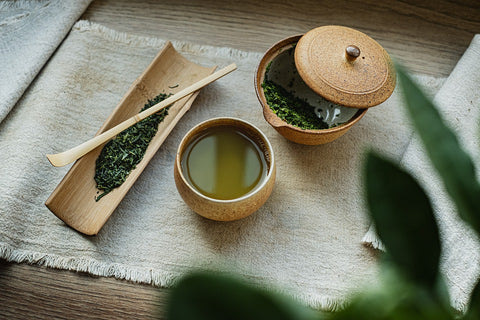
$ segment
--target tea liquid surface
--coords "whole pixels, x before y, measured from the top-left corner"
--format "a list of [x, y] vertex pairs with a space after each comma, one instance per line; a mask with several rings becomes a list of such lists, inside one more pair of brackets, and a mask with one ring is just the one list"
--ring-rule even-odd
[[219, 127], [209, 129], [194, 139], [186, 149], [181, 161], [182, 169], [187, 180], [201, 193], [209, 197], [222, 200], [228, 200], [240, 197], [253, 190], [267, 174], [267, 164], [264, 155], [259, 146], [239, 129], [230, 127]]

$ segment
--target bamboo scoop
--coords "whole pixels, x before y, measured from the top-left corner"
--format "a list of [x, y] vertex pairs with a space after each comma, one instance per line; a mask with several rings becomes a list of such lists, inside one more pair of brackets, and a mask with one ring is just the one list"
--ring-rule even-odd
[[52, 165], [58, 167], [64, 166], [73, 162], [107, 141], [114, 137], [126, 129], [153, 114], [161, 110], [175, 102], [213, 82], [233, 71], [237, 68], [235, 64], [231, 64], [226, 67], [221, 69], [186, 88], [180, 91], [172, 96], [134, 116], [126, 120], [112, 128], [73, 148], [57, 154], [47, 154], [46, 156]]

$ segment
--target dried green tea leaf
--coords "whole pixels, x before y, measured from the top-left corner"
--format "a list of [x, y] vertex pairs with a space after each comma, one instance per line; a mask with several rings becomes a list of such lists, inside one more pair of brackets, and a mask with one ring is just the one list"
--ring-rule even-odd
[[321, 118], [320, 118], [314, 113], [315, 108], [305, 101], [295, 96], [286, 90], [281, 86], [270, 80], [265, 80], [262, 84], [266, 100], [271, 109], [279, 118], [292, 125], [304, 129], [328, 129], [329, 125]]
[[[95, 198], [97, 202], [104, 196], [124, 183], [130, 173], [142, 159], [150, 142], [157, 132], [159, 123], [161, 123], [168, 114], [168, 110], [170, 106], [146, 118], [127, 129], [123, 131], [105, 145], [96, 161], [95, 178], [97, 189], [103, 192]], [[169, 97], [171, 94], [161, 93], [146, 103], [140, 112], [145, 110], [162, 101]]]

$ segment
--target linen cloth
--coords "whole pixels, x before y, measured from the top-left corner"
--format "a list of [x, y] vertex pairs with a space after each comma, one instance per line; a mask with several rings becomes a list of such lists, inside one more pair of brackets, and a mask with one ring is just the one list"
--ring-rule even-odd
[[[264, 119], [254, 89], [254, 73], [263, 53], [195, 45], [173, 40], [174, 47], [187, 58], [204, 66], [237, 64], [237, 70], [203, 89], [189, 111], [174, 129], [140, 177], [97, 236], [88, 237], [74, 231], [52, 214], [43, 204], [67, 171], [69, 167], [55, 168], [50, 165], [44, 154], [64, 151], [92, 137], [120, 100], [136, 77], [145, 69], [166, 42], [160, 39], [139, 37], [117, 32], [87, 21], [80, 20], [7, 118], [0, 126], [0, 256], [10, 261], [36, 263], [51, 267], [80, 271], [161, 286], [170, 286], [183, 274], [197, 268], [211, 268], [232, 271], [258, 284], [286, 292], [313, 307], [331, 310], [338, 308], [352, 292], [377, 283], [377, 252], [364, 246], [360, 242], [369, 225], [363, 207], [361, 169], [364, 150], [371, 145], [399, 161], [412, 135], [397, 91], [383, 104], [369, 110], [362, 120], [344, 136], [329, 144], [317, 146], [306, 146], [292, 143], [280, 136]], [[173, 177], [173, 165], [177, 147], [184, 134], [195, 125], [207, 119], [222, 116], [238, 117], [252, 123], [265, 133], [273, 147], [277, 163], [277, 179], [272, 195], [261, 209], [245, 219], [227, 223], [211, 221], [197, 215], [188, 208], [176, 190]], [[417, 79], [434, 93], [444, 80], [423, 76]]]
[[37, 0], [20, 0], [16, 1], [0, 1], [0, 69], [2, 73], [0, 80], [0, 122], [2, 121], [18, 100], [31, 82], [67, 34], [73, 25], [88, 6], [91, 0], [65, 0], [59, 1]]
[[[419, 138], [415, 135], [401, 160], [400, 164], [415, 177], [425, 189], [430, 198], [440, 229], [443, 253], [441, 260], [441, 269], [450, 290], [452, 305], [459, 310], [465, 310], [471, 293], [480, 273], [480, 245], [476, 236], [471, 229], [459, 218], [455, 207], [445, 190], [440, 178], [434, 170]], [[452, 72], [434, 98], [435, 103], [447, 123], [455, 132], [464, 148], [472, 157], [478, 169], [480, 162], [480, 142], [479, 138], [480, 104], [480, 67], [478, 63], [480, 56], [480, 35], [476, 35], [468, 48]], [[374, 228], [372, 226], [365, 236], [364, 243], [369, 244], [384, 251], [384, 247], [377, 237]]]

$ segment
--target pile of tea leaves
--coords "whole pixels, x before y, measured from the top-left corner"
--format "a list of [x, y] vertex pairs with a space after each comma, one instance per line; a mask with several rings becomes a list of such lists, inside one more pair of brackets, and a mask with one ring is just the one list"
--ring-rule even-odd
[[291, 125], [304, 129], [328, 129], [329, 125], [321, 118], [316, 115], [315, 108], [306, 101], [296, 96], [275, 82], [266, 79], [262, 84], [262, 85], [267, 103], [275, 114], [281, 119]]
[[[159, 123], [161, 123], [168, 114], [168, 110], [170, 105], [160, 111], [144, 119], [127, 129], [123, 131], [105, 145], [96, 161], [96, 166], [94, 178], [98, 189], [103, 192], [94, 199], [98, 201], [107, 194], [124, 183], [130, 173], [142, 159], [150, 142], [157, 132]], [[146, 103], [140, 112], [145, 110], [162, 101], [169, 97], [171, 94], [161, 93]]]

